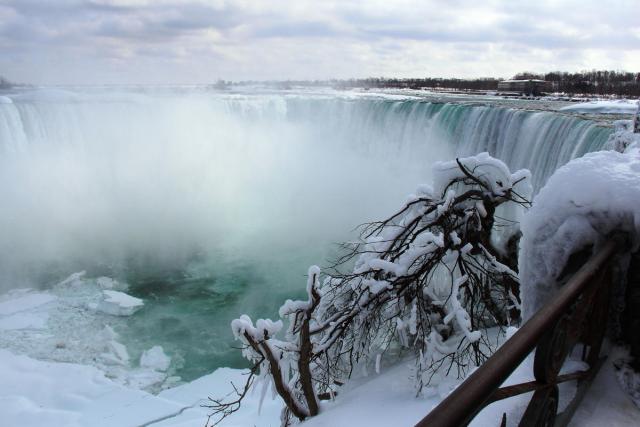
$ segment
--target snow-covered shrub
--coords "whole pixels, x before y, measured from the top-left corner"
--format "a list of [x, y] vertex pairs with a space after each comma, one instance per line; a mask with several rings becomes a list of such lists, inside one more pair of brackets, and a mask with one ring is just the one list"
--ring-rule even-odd
[[[288, 322], [288, 328], [277, 338], [283, 327], [283, 321], [259, 320], [255, 323], [245, 314], [231, 323], [233, 333], [243, 344], [243, 354], [253, 365], [246, 383], [234, 401], [212, 400], [213, 414], [223, 417], [236, 410], [249, 388], [262, 382], [262, 395], [270, 388], [284, 400], [283, 425], [287, 425], [295, 418], [302, 420], [319, 412], [319, 400], [333, 397], [339, 386], [352, 377], [355, 369], [374, 365], [378, 371], [382, 355], [396, 354], [411, 355], [415, 361], [416, 385], [419, 393], [437, 373], [460, 375], [487, 359], [490, 347], [483, 332], [487, 327], [508, 324], [519, 306], [516, 262], [495, 246], [496, 207], [510, 202], [524, 207], [530, 194], [529, 172], [524, 170], [512, 174], [504, 163], [483, 153], [473, 157], [438, 163], [433, 168], [434, 187], [420, 186], [399, 211], [385, 220], [365, 225], [362, 230], [362, 240], [345, 246], [346, 253], [321, 283], [319, 267], [309, 268], [306, 301], [287, 301], [280, 309], [280, 317]], [[339, 266], [352, 266], [348, 273], [341, 273]]]

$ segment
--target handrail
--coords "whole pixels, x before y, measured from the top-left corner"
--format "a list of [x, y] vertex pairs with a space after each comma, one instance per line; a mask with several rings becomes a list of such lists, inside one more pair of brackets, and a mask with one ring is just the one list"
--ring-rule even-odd
[[574, 303], [608, 264], [612, 257], [622, 247], [622, 239], [613, 237], [577, 271], [557, 293], [550, 302], [543, 307], [532, 317], [480, 367], [425, 417], [417, 423], [415, 427], [458, 427], [465, 426], [488, 404], [495, 400], [494, 395], [501, 385], [543, 339], [558, 323]]

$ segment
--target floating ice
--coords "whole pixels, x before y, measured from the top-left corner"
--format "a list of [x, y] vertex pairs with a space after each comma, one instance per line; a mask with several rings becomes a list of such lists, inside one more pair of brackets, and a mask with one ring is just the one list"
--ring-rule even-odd
[[106, 347], [108, 351], [100, 355], [100, 358], [102, 362], [108, 365], [120, 365], [127, 366], [129, 363], [129, 355], [126, 347], [122, 344], [114, 340], [112, 340], [107, 342]]
[[171, 358], [164, 353], [162, 346], [155, 346], [150, 349], [143, 352], [140, 359], [140, 366], [145, 368], [149, 368], [154, 370], [163, 372], [167, 371], [170, 365]]
[[91, 308], [104, 313], [117, 316], [130, 316], [140, 309], [144, 304], [142, 300], [119, 291], [107, 290], [103, 290], [103, 299], [96, 304], [90, 304], [90, 309]]
[[30, 310], [48, 303], [54, 301], [56, 297], [47, 293], [34, 292], [25, 289], [15, 290], [0, 298], [0, 316], [13, 314], [18, 312]]

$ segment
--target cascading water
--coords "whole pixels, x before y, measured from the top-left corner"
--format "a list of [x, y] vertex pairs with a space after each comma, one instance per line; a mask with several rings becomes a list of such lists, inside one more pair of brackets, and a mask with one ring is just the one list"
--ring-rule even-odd
[[347, 240], [354, 225], [388, 215], [418, 183], [427, 181], [432, 162], [487, 150], [513, 168], [531, 168], [538, 188], [560, 164], [604, 145], [610, 130], [589, 121], [545, 111], [529, 111], [491, 106], [366, 96], [311, 94], [232, 95], [193, 91], [137, 93], [132, 91], [104, 92], [29, 91], [0, 98], [0, 290], [22, 286], [47, 286], [74, 271], [87, 270], [89, 275], [112, 275], [131, 283], [131, 293], [146, 300], [144, 309], [119, 326], [133, 354], [158, 343], [179, 362], [176, 373], [189, 380], [218, 366], [242, 364], [231, 346], [229, 321], [244, 311], [274, 317], [276, 308], [286, 297], [296, 297], [303, 290], [307, 265], [324, 261], [335, 248], [330, 243]]

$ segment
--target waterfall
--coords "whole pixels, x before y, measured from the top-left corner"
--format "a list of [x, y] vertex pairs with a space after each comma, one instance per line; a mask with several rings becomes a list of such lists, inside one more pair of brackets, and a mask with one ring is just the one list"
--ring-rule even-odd
[[354, 101], [327, 100], [315, 101], [305, 99], [288, 101], [289, 116], [299, 120], [320, 119], [333, 132], [349, 133], [352, 141], [359, 145], [378, 144], [391, 144], [410, 149], [417, 145], [443, 141], [453, 148], [456, 156], [466, 156], [485, 151], [507, 163], [511, 169], [528, 168], [534, 173], [534, 187], [537, 191], [556, 169], [570, 160], [601, 148], [611, 132], [610, 128], [577, 117], [550, 111], [536, 111], [508, 108], [498, 106], [451, 103], [435, 103], [415, 100], [397, 101], [382, 100]]
[[487, 151], [512, 167], [532, 169], [535, 189], [540, 187], [557, 167], [577, 156], [600, 148], [608, 138], [609, 128], [565, 114], [507, 108], [499, 106], [345, 94], [225, 94], [202, 91], [140, 90], [30, 90], [0, 97], [0, 289], [24, 286], [47, 286], [74, 271], [87, 270], [89, 275], [107, 274], [131, 282], [134, 295], [150, 300], [142, 313], [127, 320], [128, 345], [143, 349], [159, 343], [170, 351], [183, 352], [184, 366], [179, 375], [191, 379], [216, 366], [238, 364], [237, 352], [229, 347], [228, 321], [243, 311], [272, 316], [280, 302], [304, 290], [304, 273], [310, 263], [321, 263], [336, 250], [332, 243], [351, 239], [353, 226], [390, 215], [419, 184], [428, 181], [432, 162]]

